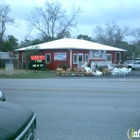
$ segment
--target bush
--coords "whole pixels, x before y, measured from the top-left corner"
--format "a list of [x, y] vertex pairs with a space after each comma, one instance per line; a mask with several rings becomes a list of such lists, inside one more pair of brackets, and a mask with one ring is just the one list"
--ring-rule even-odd
[[71, 68], [70, 67], [67, 63], [63, 63], [59, 65], [59, 68], [63, 68], [65, 71], [67, 68]]

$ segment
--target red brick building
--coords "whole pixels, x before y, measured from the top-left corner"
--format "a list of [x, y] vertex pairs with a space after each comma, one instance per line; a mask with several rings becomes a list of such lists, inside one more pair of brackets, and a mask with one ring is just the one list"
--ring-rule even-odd
[[15, 50], [18, 52], [19, 56], [19, 65], [26, 62], [26, 57], [24, 51], [27, 49], [35, 48], [37, 47], [38, 48], [40, 52], [44, 57], [45, 58], [44, 63], [49, 65], [49, 67], [51, 70], [55, 70], [59, 65], [64, 63], [68, 64], [71, 68], [78, 67], [85, 63], [83, 62], [98, 61], [111, 61], [111, 62], [123, 60], [125, 55], [125, 52], [126, 50], [109, 46], [96, 43], [88, 41], [77, 39], [71, 39], [66, 38], [58, 40], [57, 40], [45, 43], [27, 47], [26, 48], [22, 48]]

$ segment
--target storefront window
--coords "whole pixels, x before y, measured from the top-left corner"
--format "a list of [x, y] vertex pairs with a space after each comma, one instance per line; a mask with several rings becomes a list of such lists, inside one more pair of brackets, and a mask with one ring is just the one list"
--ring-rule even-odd
[[77, 54], [73, 54], [73, 64], [77, 64]]
[[85, 62], [89, 62], [89, 55], [87, 54], [85, 54]]
[[112, 61], [112, 55], [110, 54], [106, 54], [107, 61]]
[[51, 54], [46, 54], [45, 57], [46, 55], [45, 60], [45, 62], [48, 64], [52, 63], [51, 62]]
[[120, 61], [120, 52], [116, 52], [116, 60], [119, 61]]

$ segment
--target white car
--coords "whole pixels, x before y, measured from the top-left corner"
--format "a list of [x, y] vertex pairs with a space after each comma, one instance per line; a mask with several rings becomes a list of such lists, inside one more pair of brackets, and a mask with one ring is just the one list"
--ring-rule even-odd
[[140, 62], [133, 62], [127, 65], [128, 68], [136, 69], [140, 69]]

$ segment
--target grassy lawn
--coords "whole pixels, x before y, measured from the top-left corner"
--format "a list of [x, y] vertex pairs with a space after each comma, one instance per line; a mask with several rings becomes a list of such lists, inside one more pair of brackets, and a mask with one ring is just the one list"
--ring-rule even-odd
[[28, 79], [34, 79], [39, 78], [37, 79], [42, 78], [49, 78], [56, 77], [56, 72], [54, 71], [48, 71], [34, 70], [26, 70], [28, 71], [18, 69], [14, 69], [13, 71], [13, 75], [10, 75], [6, 74], [6, 70], [4, 69], [0, 69], [0, 78], [13, 78]]

